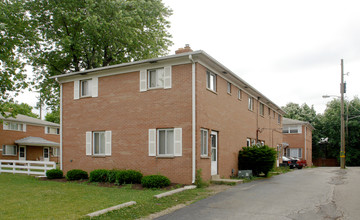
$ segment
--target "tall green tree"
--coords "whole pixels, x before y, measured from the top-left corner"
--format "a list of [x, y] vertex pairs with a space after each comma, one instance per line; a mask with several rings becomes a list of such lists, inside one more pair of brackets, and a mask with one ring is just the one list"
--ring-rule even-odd
[[[26, 56], [30, 50], [26, 50], [23, 48], [29, 48], [34, 44], [33, 29], [30, 24], [30, 20], [26, 11], [24, 2], [16, 0], [2, 0], [0, 3], [0, 114], [6, 117], [11, 115], [5, 115], [5, 104], [8, 102], [13, 102], [13, 98], [19, 94], [24, 89], [28, 87], [27, 76], [24, 71]], [[15, 116], [16, 112], [11, 112], [12, 116]]]
[[53, 110], [53, 111], [46, 114], [45, 116], [45, 120], [50, 122], [57, 123], [59, 124], [60, 122], [60, 112], [57, 108], [56, 110]]

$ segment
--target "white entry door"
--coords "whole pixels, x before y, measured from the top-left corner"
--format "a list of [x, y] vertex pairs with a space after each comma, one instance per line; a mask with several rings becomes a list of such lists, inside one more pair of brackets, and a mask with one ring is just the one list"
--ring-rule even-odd
[[48, 162], [49, 160], [49, 148], [48, 147], [44, 147], [43, 150], [43, 155], [44, 161]]
[[26, 160], [26, 146], [19, 146], [19, 160], [23, 161]]
[[211, 138], [211, 175], [217, 175], [218, 173], [218, 133], [214, 131], [212, 131], [210, 136]]

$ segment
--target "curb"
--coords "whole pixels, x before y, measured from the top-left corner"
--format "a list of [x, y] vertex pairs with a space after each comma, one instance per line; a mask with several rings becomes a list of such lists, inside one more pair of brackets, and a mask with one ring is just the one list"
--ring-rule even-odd
[[136, 203], [135, 201], [129, 201], [131, 202], [124, 203], [111, 207], [101, 210], [88, 214], [85, 216], [93, 217], [101, 215], [111, 211], [116, 210], [127, 207], [133, 205], [137, 204]]
[[189, 185], [191, 186], [186, 186], [182, 188], [177, 189], [163, 193], [156, 195], [153, 196], [156, 198], [160, 198], [172, 195], [176, 193], [177, 193], [187, 190], [191, 189], [195, 189], [197, 187], [194, 185]]

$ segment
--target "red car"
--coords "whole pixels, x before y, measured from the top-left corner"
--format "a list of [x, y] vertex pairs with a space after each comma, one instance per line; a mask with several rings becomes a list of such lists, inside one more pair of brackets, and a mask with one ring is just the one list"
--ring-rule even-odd
[[297, 158], [289, 157], [282, 156], [284, 157], [282, 157], [283, 161], [283, 165], [284, 163], [285, 165], [290, 167], [290, 169], [296, 168], [301, 169], [307, 165], [306, 160], [302, 160]]

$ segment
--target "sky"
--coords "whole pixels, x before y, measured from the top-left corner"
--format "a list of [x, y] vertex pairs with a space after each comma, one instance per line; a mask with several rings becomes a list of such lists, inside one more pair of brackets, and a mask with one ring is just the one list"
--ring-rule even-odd
[[[350, 73], [343, 78], [347, 83], [347, 91], [346, 96], [349, 100], [360, 94], [360, 15], [359, 11], [360, 3], [355, 0], [304, 0], [300, 1], [288, 0], [221, 0], [163, 0], [164, 4], [173, 10], [173, 14], [169, 19], [171, 26], [169, 30], [174, 44], [170, 49], [169, 55], [187, 44], [194, 50], [203, 50], [235, 73], [279, 106], [284, 106], [290, 102], [313, 105], [317, 113], [323, 113], [329, 100], [321, 97], [326, 94], [340, 96], [341, 67], [340, 62], [344, 59], [344, 73]], [[36, 99], [34, 94], [27, 93], [20, 96], [17, 100], [35, 106]]]

